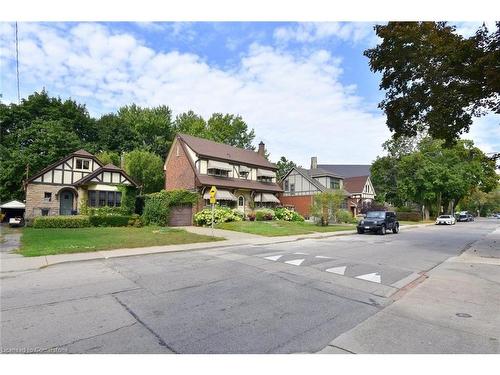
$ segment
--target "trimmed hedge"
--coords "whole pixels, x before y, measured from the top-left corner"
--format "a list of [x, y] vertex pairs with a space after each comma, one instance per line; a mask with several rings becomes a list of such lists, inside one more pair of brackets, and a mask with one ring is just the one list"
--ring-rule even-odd
[[92, 226], [101, 227], [115, 227], [128, 226], [131, 216], [127, 215], [110, 215], [106, 216], [102, 215], [96, 215], [91, 217], [90, 215], [89, 220]]
[[417, 222], [421, 220], [422, 220], [422, 214], [419, 212], [398, 212], [396, 213], [397, 217], [397, 220], [404, 221], [413, 221]]
[[275, 213], [272, 209], [262, 208], [264, 209], [259, 209], [255, 211], [256, 219], [258, 221], [265, 221], [274, 220], [276, 217]]
[[32, 224], [33, 228], [79, 228], [90, 227], [91, 223], [88, 216], [79, 215], [77, 216], [43, 216], [35, 217]]

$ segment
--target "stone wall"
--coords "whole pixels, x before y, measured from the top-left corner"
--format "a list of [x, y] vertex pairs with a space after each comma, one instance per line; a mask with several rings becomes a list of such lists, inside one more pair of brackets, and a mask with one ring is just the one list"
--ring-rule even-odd
[[[71, 186], [31, 183], [27, 185], [26, 198], [26, 203], [25, 218], [28, 220], [36, 216], [42, 216], [42, 209], [48, 209], [49, 211], [48, 215], [59, 215], [59, 210], [60, 206], [59, 197], [57, 194], [62, 189], [66, 187], [73, 189]], [[49, 192], [53, 194], [50, 201], [44, 198], [45, 192]], [[73, 209], [77, 209], [77, 198], [75, 195], [73, 202]]]

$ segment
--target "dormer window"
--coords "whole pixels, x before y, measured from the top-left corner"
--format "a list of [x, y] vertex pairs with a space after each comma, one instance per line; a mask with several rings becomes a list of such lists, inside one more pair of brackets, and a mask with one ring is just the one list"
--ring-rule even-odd
[[90, 168], [90, 160], [86, 159], [78, 159], [77, 157], [76, 162], [76, 169], [85, 170], [89, 170]]
[[330, 189], [340, 189], [340, 183], [338, 179], [335, 179], [331, 178], [330, 181]]
[[208, 162], [207, 173], [210, 175], [221, 177], [229, 177], [229, 172], [234, 169], [233, 168], [229, 163], [222, 162], [210, 160]]

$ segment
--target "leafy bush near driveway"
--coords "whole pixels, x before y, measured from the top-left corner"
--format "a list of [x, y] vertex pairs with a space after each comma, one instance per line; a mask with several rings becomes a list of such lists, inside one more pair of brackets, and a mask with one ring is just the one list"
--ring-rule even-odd
[[397, 212], [396, 217], [397, 215], [397, 220], [404, 221], [413, 221], [417, 222], [421, 220], [422, 220], [422, 214], [419, 212]]
[[256, 219], [258, 221], [263, 221], [274, 220], [276, 217], [275, 212], [271, 209], [260, 209], [255, 211]]
[[[242, 221], [242, 219], [235, 211], [229, 208], [223, 207], [216, 207], [214, 210], [214, 224], [226, 222], [237, 221]], [[212, 222], [212, 213], [211, 209], [207, 208], [199, 212], [194, 215], [194, 220], [197, 225], [204, 226], [211, 226]]]
[[168, 225], [169, 218], [172, 207], [185, 204], [192, 204], [196, 202], [199, 197], [197, 193], [184, 190], [174, 190], [170, 191], [162, 190], [162, 191], [146, 195], [142, 218], [145, 225], [155, 225], [164, 226]]
[[91, 223], [88, 216], [80, 215], [70, 216], [62, 215], [60, 216], [43, 216], [35, 217], [32, 224], [33, 228], [79, 228], [90, 227]]
[[301, 222], [299, 221], [304, 221], [304, 219], [300, 214], [295, 211], [290, 210], [286, 208], [277, 208], [276, 210], [275, 208], [275, 213], [276, 219], [280, 220], [289, 221], [296, 221]]

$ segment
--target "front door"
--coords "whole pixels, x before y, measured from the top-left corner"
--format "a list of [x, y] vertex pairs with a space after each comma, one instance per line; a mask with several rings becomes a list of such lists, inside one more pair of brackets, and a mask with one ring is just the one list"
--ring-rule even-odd
[[60, 195], [60, 215], [70, 215], [72, 214], [73, 206], [73, 198], [74, 196], [72, 192], [68, 191], [63, 191]]
[[238, 210], [242, 212], [245, 212], [245, 200], [244, 196], [240, 195], [238, 198]]

